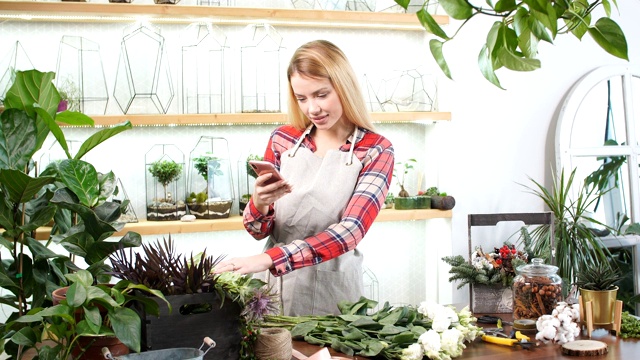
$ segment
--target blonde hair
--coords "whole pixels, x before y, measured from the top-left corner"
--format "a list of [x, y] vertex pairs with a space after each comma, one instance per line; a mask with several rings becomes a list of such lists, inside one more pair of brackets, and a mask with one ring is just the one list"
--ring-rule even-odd
[[305, 77], [329, 79], [337, 94], [343, 109], [343, 115], [350, 123], [374, 132], [374, 127], [363, 96], [356, 76], [345, 54], [334, 44], [325, 40], [316, 40], [307, 43], [298, 48], [292, 57], [287, 72], [287, 76], [289, 83], [289, 97], [288, 101], [289, 113], [289, 120], [292, 126], [300, 130], [307, 128], [312, 122], [304, 115], [298, 105], [296, 97], [291, 86], [291, 77], [296, 73]]

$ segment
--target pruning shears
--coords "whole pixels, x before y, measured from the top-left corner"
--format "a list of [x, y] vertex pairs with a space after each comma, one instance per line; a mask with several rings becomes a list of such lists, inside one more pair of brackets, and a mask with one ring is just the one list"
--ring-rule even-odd
[[482, 340], [486, 342], [500, 345], [513, 346], [522, 346], [522, 348], [529, 350], [534, 346], [536, 346], [536, 343], [530, 341], [530, 337], [523, 334], [519, 331], [512, 332], [511, 335], [508, 335], [503, 332], [499, 331], [489, 331], [485, 330], [485, 334], [482, 336]]

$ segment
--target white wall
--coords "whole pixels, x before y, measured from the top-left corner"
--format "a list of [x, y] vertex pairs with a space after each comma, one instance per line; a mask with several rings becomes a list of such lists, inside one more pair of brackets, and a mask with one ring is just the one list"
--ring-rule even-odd
[[[455, 80], [444, 82], [451, 96], [442, 99], [441, 108], [452, 109], [453, 115], [451, 134], [452, 151], [441, 173], [441, 182], [456, 199], [453, 220], [453, 254], [467, 254], [467, 215], [473, 213], [526, 212], [545, 210], [543, 203], [518, 183], [531, 185], [529, 177], [547, 186], [551, 185], [552, 167], [555, 163], [554, 144], [556, 117], [563, 98], [574, 82], [591, 70], [602, 65], [626, 63], [605, 52], [587, 35], [580, 41], [571, 35], [558, 37], [554, 45], [543, 44], [540, 48], [541, 69], [528, 73], [517, 73], [502, 69], [497, 72], [505, 91], [498, 89], [483, 78], [475, 60], [492, 22], [491, 18], [469, 23], [456, 39], [444, 48]], [[640, 23], [636, 20], [640, 10], [640, 0], [617, 2], [621, 12], [612, 16], [625, 32], [628, 44], [630, 61], [634, 64], [640, 63]], [[454, 292], [454, 303], [467, 301], [467, 288]]]

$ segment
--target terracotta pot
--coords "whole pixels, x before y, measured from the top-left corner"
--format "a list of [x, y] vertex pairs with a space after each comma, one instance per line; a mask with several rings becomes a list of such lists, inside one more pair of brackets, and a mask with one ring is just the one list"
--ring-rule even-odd
[[[93, 359], [100, 359], [104, 358], [102, 354], [102, 348], [107, 347], [113, 356], [118, 356], [130, 354], [129, 348], [125, 345], [115, 336], [100, 336], [98, 337], [80, 337], [78, 340], [78, 347], [75, 348], [72, 353], [75, 360], [86, 359], [86, 360]], [[84, 348], [85, 352], [81, 352]]]

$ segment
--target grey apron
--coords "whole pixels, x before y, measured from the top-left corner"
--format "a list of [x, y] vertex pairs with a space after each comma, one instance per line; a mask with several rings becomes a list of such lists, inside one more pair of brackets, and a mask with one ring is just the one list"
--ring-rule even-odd
[[[266, 248], [288, 243], [297, 240], [301, 240], [324, 231], [331, 225], [340, 222], [345, 209], [353, 193], [362, 165], [353, 154], [354, 144], [357, 138], [358, 128], [354, 130], [350, 151], [329, 150], [322, 159], [306, 148], [301, 148], [300, 144], [314, 126], [310, 126], [301, 137], [293, 148], [284, 152], [281, 157], [281, 175], [294, 186], [293, 191], [277, 201], [275, 207], [275, 226]], [[363, 293], [362, 254], [359, 250], [355, 249], [335, 258], [317, 265], [304, 267], [282, 276], [281, 286], [284, 314], [292, 316], [316, 314], [316, 315], [339, 314], [337, 303], [344, 300], [356, 302]]]

